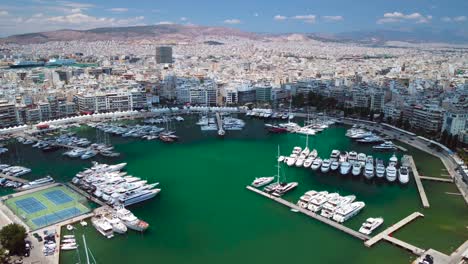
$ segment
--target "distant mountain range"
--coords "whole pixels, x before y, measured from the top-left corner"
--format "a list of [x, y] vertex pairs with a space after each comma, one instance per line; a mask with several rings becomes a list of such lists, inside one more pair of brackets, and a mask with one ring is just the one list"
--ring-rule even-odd
[[415, 43], [443, 43], [464, 44], [468, 44], [468, 31], [442, 30], [438, 30], [426, 28], [399, 30], [388, 30], [360, 31], [332, 34], [313, 33], [307, 34], [269, 34], [246, 32], [237, 29], [224, 27], [213, 27], [190, 25], [167, 24], [167, 25], [136, 26], [128, 27], [113, 27], [99, 28], [87, 30], [72, 30], [66, 29], [54, 31], [34, 33], [15, 35], [0, 39], [0, 43], [16, 43], [20, 44], [43, 43], [51, 41], [65, 41], [82, 40], [86, 41], [109, 40], [142, 40], [146, 39], [162, 41], [181, 41], [203, 36], [232, 36], [250, 39], [255, 39], [262, 40], [267, 39], [280, 38], [291, 41], [297, 40], [308, 39], [306, 38], [327, 42], [357, 42], [363, 44], [379, 45], [391, 41], [397, 41]]

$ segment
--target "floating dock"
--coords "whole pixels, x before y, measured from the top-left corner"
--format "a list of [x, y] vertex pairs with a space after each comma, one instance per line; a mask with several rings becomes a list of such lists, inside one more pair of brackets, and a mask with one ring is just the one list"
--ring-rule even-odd
[[[397, 223], [391, 226], [380, 233], [371, 238], [365, 242], [365, 246], [370, 247], [381, 240], [384, 239], [394, 232], [401, 228], [405, 225], [409, 223], [419, 217], [423, 217], [424, 215], [418, 212], [415, 212], [401, 220]], [[410, 244], [405, 243], [408, 245]]]
[[108, 207], [108, 205], [103, 202], [95, 197], [86, 192], [82, 190], [76, 186], [70, 183], [67, 183], [66, 185], [75, 191], [86, 197], [88, 199], [104, 207]]
[[292, 209], [294, 209], [302, 213], [319, 221], [335, 228], [363, 241], [370, 239], [370, 237], [366, 235], [345, 226], [327, 218], [321, 216], [298, 206], [281, 198], [271, 195], [255, 188], [251, 186], [247, 186], [246, 188], [263, 196], [273, 200], [282, 204]]
[[386, 236], [382, 238], [389, 242], [402, 248], [406, 249], [410, 251], [414, 254], [419, 256], [424, 254], [425, 250], [412, 245], [408, 243], [393, 237], [387, 236]]
[[424, 208], [428, 208], [431, 206], [430, 205], [420, 178], [421, 177], [418, 172], [414, 161], [413, 157], [409, 155], [407, 155], [410, 166], [411, 167], [418, 190], [421, 200], [422, 203]]
[[223, 122], [221, 116], [219, 112], [217, 112], [216, 115], [218, 130], [218, 134], [222, 136], [223, 134], [224, 136], [225, 132], [223, 128]]
[[29, 181], [24, 179], [12, 176], [7, 175], [2, 173], [0, 173], [0, 177], [13, 181], [24, 183], [28, 183]]
[[442, 182], [453, 183], [453, 179], [451, 178], [444, 178], [434, 177], [424, 176], [420, 176], [420, 179], [427, 180]]

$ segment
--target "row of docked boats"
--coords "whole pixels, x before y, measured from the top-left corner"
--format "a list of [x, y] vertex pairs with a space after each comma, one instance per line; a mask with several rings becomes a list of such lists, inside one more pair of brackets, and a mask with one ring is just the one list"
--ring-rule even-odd
[[327, 191], [320, 191], [310, 190], [300, 197], [297, 203], [299, 207], [309, 210], [322, 216], [326, 218], [332, 219], [338, 223], [342, 223], [346, 221], [352, 217], [356, 215], [365, 207], [365, 203], [360, 201], [355, 201], [356, 197], [355, 195], [341, 196], [337, 193], [330, 193]]
[[5, 175], [15, 177], [20, 177], [31, 172], [31, 169], [26, 167], [20, 166], [12, 166], [8, 164], [0, 164], [0, 172]]
[[49, 184], [54, 183], [55, 181], [51, 176], [47, 176], [42, 178], [34, 180], [24, 184], [20, 187], [17, 189], [21, 191], [35, 188]]
[[303, 148], [296, 146], [288, 157], [280, 156], [277, 161], [282, 161], [289, 166], [304, 167], [316, 171], [320, 170], [323, 173], [327, 173], [331, 171], [338, 171], [342, 175], [352, 174], [354, 176], [364, 175], [365, 179], [371, 179], [375, 177], [380, 178], [386, 178], [389, 182], [393, 182], [398, 179], [400, 183], [405, 184], [409, 182], [409, 168], [407, 162], [402, 162], [402, 166], [397, 169], [398, 163], [398, 159], [394, 153], [390, 159], [389, 158], [388, 166], [385, 166], [384, 161], [378, 158], [374, 159], [373, 156], [362, 153], [358, 153], [354, 151], [344, 152], [337, 150], [332, 151], [329, 158], [323, 158], [318, 157], [318, 153], [316, 149], [311, 150], [307, 147]]
[[[294, 189], [298, 186], [298, 182], [287, 182], [284, 177], [281, 181], [280, 171], [281, 167], [279, 158], [278, 157], [277, 165], [277, 174], [273, 176], [256, 178], [254, 180], [251, 184], [253, 187], [259, 188], [263, 187], [263, 191], [273, 195], [279, 197]], [[278, 147], [278, 156], [280, 158], [279, 145]]]
[[246, 116], [250, 117], [267, 118], [275, 119], [290, 120], [294, 118], [294, 114], [286, 112], [274, 112], [270, 109], [253, 109], [246, 112]]
[[349, 129], [348, 129], [345, 135], [359, 143], [368, 144], [374, 144], [373, 149], [381, 151], [394, 151], [398, 148], [397, 147], [392, 141], [387, 140], [384, 138], [374, 133], [361, 128], [358, 128], [356, 125]]
[[180, 122], [184, 121], [184, 118], [180, 116], [169, 117], [167, 116], [163, 116], [158, 118], [153, 118], [145, 119], [143, 122], [146, 124], [160, 124], [168, 122], [172, 120], [174, 120]]
[[103, 132], [124, 137], [131, 137], [140, 138], [148, 140], [153, 140], [158, 139], [164, 142], [173, 142], [179, 139], [175, 134], [175, 131], [171, 131], [168, 129], [163, 128], [152, 125], [132, 125], [134, 126], [118, 124], [99, 123], [97, 124], [91, 124], [89, 125]]
[[74, 148], [62, 154], [71, 158], [75, 158], [88, 159], [93, 157], [99, 154], [105, 157], [116, 157], [120, 155], [120, 153], [114, 151], [113, 152], [114, 148], [113, 146], [99, 143], [94, 143], [89, 146], [90, 147], [84, 148], [78, 148], [80, 147]]
[[126, 165], [126, 163], [122, 163], [114, 165], [101, 164], [94, 162], [93, 166], [90, 168], [78, 173], [72, 180], [72, 183], [89, 193], [93, 196], [107, 204], [113, 206], [127, 206], [153, 198], [162, 190], [155, 187], [160, 183], [147, 184], [147, 181], [140, 178], [129, 175], [125, 172], [120, 172]]
[[91, 222], [95, 229], [105, 237], [110, 238], [114, 237], [114, 233], [120, 234], [124, 234], [130, 229], [141, 232], [145, 231], [150, 225], [146, 222], [137, 218], [132, 212], [122, 206], [118, 206], [118, 207], [106, 209], [101, 209], [100, 213], [91, 218]]

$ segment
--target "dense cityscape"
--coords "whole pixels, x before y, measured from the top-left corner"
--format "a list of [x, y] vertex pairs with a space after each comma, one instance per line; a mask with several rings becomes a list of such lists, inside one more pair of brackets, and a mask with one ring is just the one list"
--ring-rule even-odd
[[[403, 11], [389, 11], [388, 3], [361, 1], [352, 4], [340, 0], [320, 1], [312, 13], [310, 3], [295, 0], [293, 5], [241, 1], [230, 3], [160, 3], [115, 3], [30, 0], [7, 3], [0, 8], [0, 263], [9, 263], [190, 263], [285, 263], [359, 263], [468, 264], [468, 58], [467, 17], [457, 11], [468, 5], [462, 1], [449, 7], [439, 0], [428, 6], [398, 0], [391, 4]], [[384, 13], [372, 16], [373, 8]], [[239, 15], [249, 7], [250, 15]]]

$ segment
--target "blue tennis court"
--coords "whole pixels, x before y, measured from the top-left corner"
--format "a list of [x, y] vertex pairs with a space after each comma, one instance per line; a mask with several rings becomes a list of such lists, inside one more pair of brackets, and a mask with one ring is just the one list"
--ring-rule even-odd
[[32, 197], [28, 197], [20, 200], [15, 201], [16, 206], [24, 211], [29, 214], [33, 213], [46, 209], [46, 206], [36, 199], [37, 198]]
[[73, 198], [68, 195], [61, 190], [56, 190], [48, 192], [47, 192], [43, 194], [45, 197], [56, 205], [59, 205], [73, 201]]
[[81, 214], [81, 212], [78, 208], [74, 207], [66, 209], [57, 212], [32, 219], [32, 222], [37, 226], [44, 226], [56, 223], [64, 219], [72, 218], [73, 217]]

